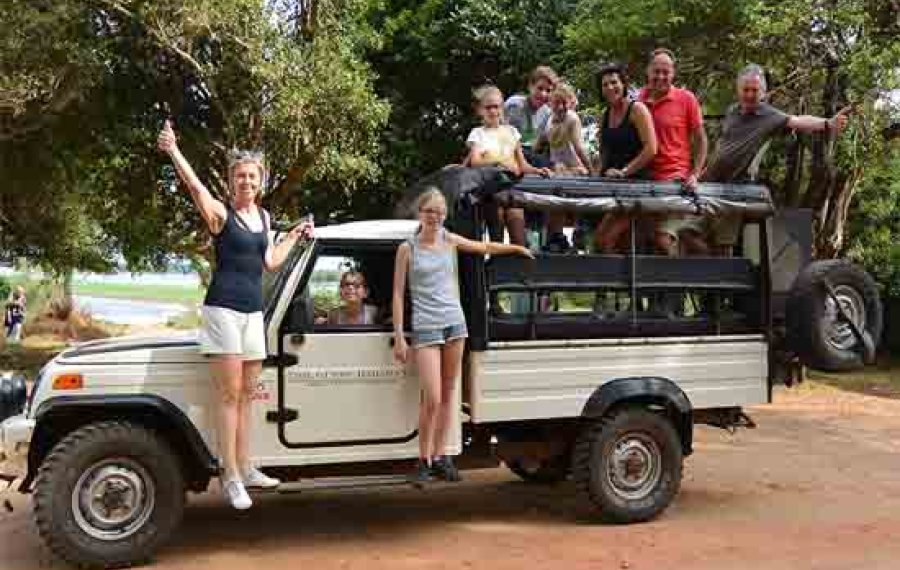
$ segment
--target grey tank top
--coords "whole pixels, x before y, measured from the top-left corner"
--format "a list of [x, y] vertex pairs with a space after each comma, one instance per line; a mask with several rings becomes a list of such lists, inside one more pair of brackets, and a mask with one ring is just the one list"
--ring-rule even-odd
[[442, 231], [440, 235], [441, 248], [437, 250], [421, 247], [418, 233], [408, 240], [411, 250], [409, 268], [409, 284], [412, 302], [412, 320], [413, 330], [439, 329], [465, 323], [465, 317], [460, 303], [456, 267], [456, 248], [449, 245], [446, 239], [446, 232]]

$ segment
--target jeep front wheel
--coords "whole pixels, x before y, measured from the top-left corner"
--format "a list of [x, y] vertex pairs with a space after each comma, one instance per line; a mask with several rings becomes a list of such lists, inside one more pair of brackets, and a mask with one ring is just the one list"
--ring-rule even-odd
[[56, 445], [42, 464], [35, 484], [34, 509], [37, 527], [42, 538], [57, 556], [76, 566], [90, 568], [108, 568], [128, 566], [147, 561], [180, 523], [184, 504], [185, 488], [178, 458], [159, 435], [140, 426], [118, 422], [104, 422], [85, 426], [71, 433]]
[[664, 416], [641, 408], [622, 408], [585, 427], [579, 436], [573, 453], [573, 474], [579, 506], [588, 516], [618, 523], [642, 522], [654, 518], [669, 505], [679, 490], [682, 471], [682, 450], [678, 435], [671, 421]]

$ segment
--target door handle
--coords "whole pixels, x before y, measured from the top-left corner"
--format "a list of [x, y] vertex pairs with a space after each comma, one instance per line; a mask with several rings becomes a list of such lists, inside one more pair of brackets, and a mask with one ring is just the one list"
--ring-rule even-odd
[[302, 346], [305, 341], [305, 335], [302, 333], [294, 333], [290, 335], [288, 339], [290, 344], [294, 346]]

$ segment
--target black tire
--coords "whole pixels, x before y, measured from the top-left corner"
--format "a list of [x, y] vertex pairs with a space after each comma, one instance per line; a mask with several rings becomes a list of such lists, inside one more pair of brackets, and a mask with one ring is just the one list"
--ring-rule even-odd
[[[797, 354], [803, 363], [812, 368], [828, 371], [843, 371], [861, 368], [866, 362], [865, 354], [874, 352], [882, 333], [883, 323], [882, 306], [875, 281], [863, 270], [843, 259], [812, 262], [799, 274], [792, 287], [786, 309], [786, 317], [788, 348]], [[837, 320], [833, 301], [825, 286], [826, 281], [831, 284], [845, 309], [867, 338], [868, 347], [861, 346], [846, 324]]]
[[[39, 469], [33, 498], [35, 518], [39, 534], [55, 555], [73, 565], [83, 568], [120, 568], [146, 562], [179, 525], [183, 513], [185, 490], [179, 459], [163, 439], [149, 429], [123, 422], [102, 422], [81, 427], [68, 435], [53, 448]], [[125, 502], [129, 496], [138, 506], [132, 510], [139, 514], [116, 521], [110, 517], [111, 509], [105, 512], [107, 522], [96, 516], [105, 508], [112, 509]], [[83, 489], [76, 504], [75, 488]], [[102, 490], [102, 498], [96, 494]]]
[[[617, 523], [631, 523], [647, 521], [659, 515], [672, 501], [680, 488], [683, 460], [681, 443], [676, 429], [668, 418], [643, 408], [628, 407], [619, 409], [584, 427], [576, 442], [573, 454], [573, 475], [579, 508], [587, 518]], [[623, 481], [621, 475], [610, 475], [611, 462], [616, 461], [615, 450], [617, 445], [622, 446], [619, 451], [629, 451], [618, 459], [644, 457], [647, 474], [643, 484], [633, 489], [626, 488], [628, 481]], [[625, 468], [624, 460], [618, 464]]]
[[537, 465], [527, 465], [524, 461], [517, 459], [513, 459], [506, 462], [506, 466], [515, 474], [528, 484], [553, 485], [566, 479], [570, 471], [570, 463], [567, 457], [549, 458]]

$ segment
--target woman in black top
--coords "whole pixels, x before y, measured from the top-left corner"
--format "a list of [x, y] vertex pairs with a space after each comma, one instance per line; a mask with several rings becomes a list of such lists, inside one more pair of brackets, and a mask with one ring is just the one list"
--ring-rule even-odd
[[[613, 178], [645, 178], [645, 169], [657, 152], [657, 142], [651, 114], [643, 103], [629, 100], [627, 96], [627, 78], [622, 67], [612, 63], [600, 69], [597, 74], [597, 82], [607, 106], [604, 113], [600, 132], [601, 176]], [[630, 220], [627, 216], [607, 215], [597, 232], [597, 245], [600, 250], [606, 252], [617, 250], [619, 242], [630, 227]]]
[[199, 179], [178, 148], [175, 134], [168, 121], [158, 137], [158, 148], [171, 157], [180, 178], [187, 188], [215, 242], [216, 266], [201, 310], [202, 322], [199, 338], [201, 352], [210, 357], [211, 375], [219, 389], [220, 398], [218, 446], [223, 465], [222, 484], [224, 493], [235, 508], [246, 509], [253, 505], [245, 487], [273, 488], [280, 482], [263, 474], [249, 464], [249, 434], [251, 397], [266, 354], [262, 307], [262, 270], [274, 270], [282, 264], [299, 237], [312, 235], [312, 224], [302, 224], [295, 228], [276, 246], [269, 239], [269, 216], [256, 202], [265, 177], [262, 155], [255, 153], [237, 153], [230, 159], [228, 172], [229, 198], [227, 205], [214, 198]]

